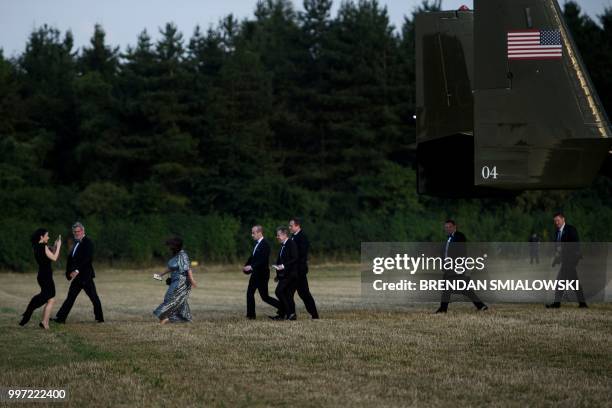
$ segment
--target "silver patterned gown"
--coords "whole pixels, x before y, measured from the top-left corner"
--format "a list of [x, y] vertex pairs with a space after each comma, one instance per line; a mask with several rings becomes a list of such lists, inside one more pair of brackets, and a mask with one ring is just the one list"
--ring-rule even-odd
[[191, 291], [191, 286], [188, 280], [187, 275], [190, 264], [189, 257], [185, 251], [181, 250], [178, 254], [169, 260], [168, 264], [168, 268], [171, 272], [171, 283], [164, 297], [164, 301], [152, 312], [161, 320], [167, 318], [172, 322], [190, 322], [192, 318], [188, 302], [188, 298]]

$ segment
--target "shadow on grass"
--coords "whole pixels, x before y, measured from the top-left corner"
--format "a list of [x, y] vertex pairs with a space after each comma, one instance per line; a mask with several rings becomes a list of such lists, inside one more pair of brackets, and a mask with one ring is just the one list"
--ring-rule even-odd
[[112, 360], [116, 357], [110, 352], [102, 350], [86, 341], [66, 328], [53, 325], [50, 331], [40, 329], [36, 320], [31, 321], [24, 327], [18, 327], [16, 317], [12, 319], [4, 319], [0, 325], [0, 343], [10, 346], [11, 353], [6, 353], [0, 361], [0, 368], [4, 370], [11, 370], [33, 368], [44, 368], [78, 362], [87, 361], [105, 361]]

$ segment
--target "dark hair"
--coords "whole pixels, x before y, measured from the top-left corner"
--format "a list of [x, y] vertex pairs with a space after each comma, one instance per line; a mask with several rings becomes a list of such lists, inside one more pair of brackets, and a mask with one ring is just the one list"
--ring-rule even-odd
[[180, 237], [176, 236], [169, 238], [165, 243], [170, 249], [174, 255], [175, 255], [182, 250], [183, 246], [183, 241]]
[[302, 225], [302, 221], [301, 218], [297, 217], [293, 217], [289, 220], [292, 221], [293, 221], [295, 225], [300, 226]]
[[453, 225], [456, 225], [456, 222], [452, 219], [447, 219], [445, 222], [445, 224], [449, 223]]
[[42, 228], [38, 228], [31, 236], [31, 241], [32, 247], [36, 246], [39, 242], [41, 237], [45, 235], [48, 231], [47, 229]]
[[277, 227], [276, 230], [277, 233], [281, 232], [283, 234], [287, 236], [289, 235], [289, 231], [287, 227], [283, 226], [279, 226], [281, 227]]
[[565, 218], [565, 214], [564, 216], [563, 212], [556, 212], [555, 214], [554, 212], [553, 218], [558, 217]]

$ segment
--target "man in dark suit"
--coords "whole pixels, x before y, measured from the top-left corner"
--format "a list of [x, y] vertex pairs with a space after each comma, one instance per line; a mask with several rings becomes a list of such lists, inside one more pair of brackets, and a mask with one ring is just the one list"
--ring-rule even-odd
[[287, 227], [279, 227], [276, 231], [276, 237], [281, 246], [276, 262], [273, 266], [276, 271], [277, 275], [275, 279], [278, 283], [275, 293], [281, 303], [281, 310], [280, 314], [272, 319], [279, 320], [283, 319], [292, 320], [296, 320], [295, 305], [293, 298], [296, 288], [298, 272], [297, 267], [298, 255], [298, 251], [296, 243], [289, 239], [289, 231]]
[[263, 229], [261, 225], [254, 225], [251, 230], [251, 235], [255, 243], [253, 250], [243, 268], [243, 272], [250, 275], [247, 291], [247, 319], [256, 319], [255, 306], [255, 292], [258, 291], [260, 296], [263, 301], [280, 310], [281, 306], [279, 301], [269, 295], [268, 288], [268, 284], [270, 276], [269, 263], [269, 259], [271, 250], [269, 244], [263, 235]]
[[[580, 249], [579, 238], [577, 229], [573, 225], [566, 224], [564, 214], [559, 212], [553, 215], [553, 221], [556, 229], [555, 234], [555, 240], [558, 244], [556, 254], [552, 264], [553, 267], [561, 263], [560, 269], [558, 273], [557, 280], [578, 280], [577, 269], [578, 262], [582, 257]], [[553, 303], [545, 305], [548, 308], [559, 308], [564, 291], [558, 289], [555, 293], [555, 299]], [[587, 308], [582, 289], [580, 286], [576, 292], [577, 299], [580, 308]]]
[[306, 309], [313, 319], [318, 319], [319, 317], [314, 298], [310, 292], [307, 279], [308, 267], [308, 261], [309, 241], [301, 226], [301, 220], [294, 216], [289, 222], [289, 228], [292, 234], [291, 239], [296, 243], [298, 251], [298, 258], [297, 267], [298, 273], [296, 285], [297, 285], [297, 293], [304, 303]]
[[93, 258], [94, 248], [92, 241], [85, 234], [85, 228], [79, 221], [72, 226], [72, 230], [74, 239], [74, 246], [70, 251], [68, 256], [66, 268], [66, 278], [71, 282], [68, 294], [66, 299], [59, 310], [54, 321], [58, 323], [65, 323], [67, 317], [75, 301], [81, 290], [84, 290], [87, 295], [90, 299], [94, 308], [94, 314], [96, 321], [100, 323], [104, 322], [101, 302], [98, 296], [94, 282], [95, 274], [92, 263]]
[[[444, 222], [444, 229], [447, 235], [447, 239], [443, 246], [443, 259], [449, 258], [456, 259], [461, 257], [465, 258], [467, 255], [467, 250], [466, 246], [467, 238], [462, 232], [458, 231], [454, 220], [449, 219]], [[458, 293], [467, 296], [474, 304], [479, 311], [487, 310], [488, 306], [481, 301], [472, 289], [460, 291], [453, 291], [447, 290], [443, 291], [440, 307], [435, 313], [446, 313], [450, 302], [451, 293]], [[444, 279], [449, 281], [456, 280], [464, 280], [469, 281], [469, 277], [457, 273], [453, 270], [444, 270]]]

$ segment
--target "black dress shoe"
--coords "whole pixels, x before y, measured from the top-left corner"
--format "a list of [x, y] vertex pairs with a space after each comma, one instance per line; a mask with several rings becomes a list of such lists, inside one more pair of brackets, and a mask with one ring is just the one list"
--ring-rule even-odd
[[546, 308], [551, 309], [556, 309], [560, 308], [560, 302], [552, 302], [554, 303], [546, 304], [545, 306]]
[[256, 320], [256, 317], [254, 316], [247, 316], [245, 317], [249, 320]]
[[285, 317], [280, 315], [276, 315], [278, 316], [267, 316], [272, 320], [278, 321], [282, 320], [285, 320]]
[[312, 320], [317, 320], [321, 318], [317, 315], [313, 315], [315, 316], [312, 316]]
[[485, 311], [489, 309], [487, 305], [484, 304], [476, 309], [479, 311]]
[[287, 316], [287, 320], [289, 320], [293, 321], [297, 320], [297, 318], [296, 314], [292, 314]]
[[441, 307], [437, 309], [434, 313], [434, 314], [443, 313], [447, 313], [447, 309]]
[[584, 302], [580, 302], [579, 304], [579, 308], [588, 308], [588, 305]]
[[104, 319], [100, 319], [102, 320], [96, 320], [98, 324], [99, 323], [104, 323]]

